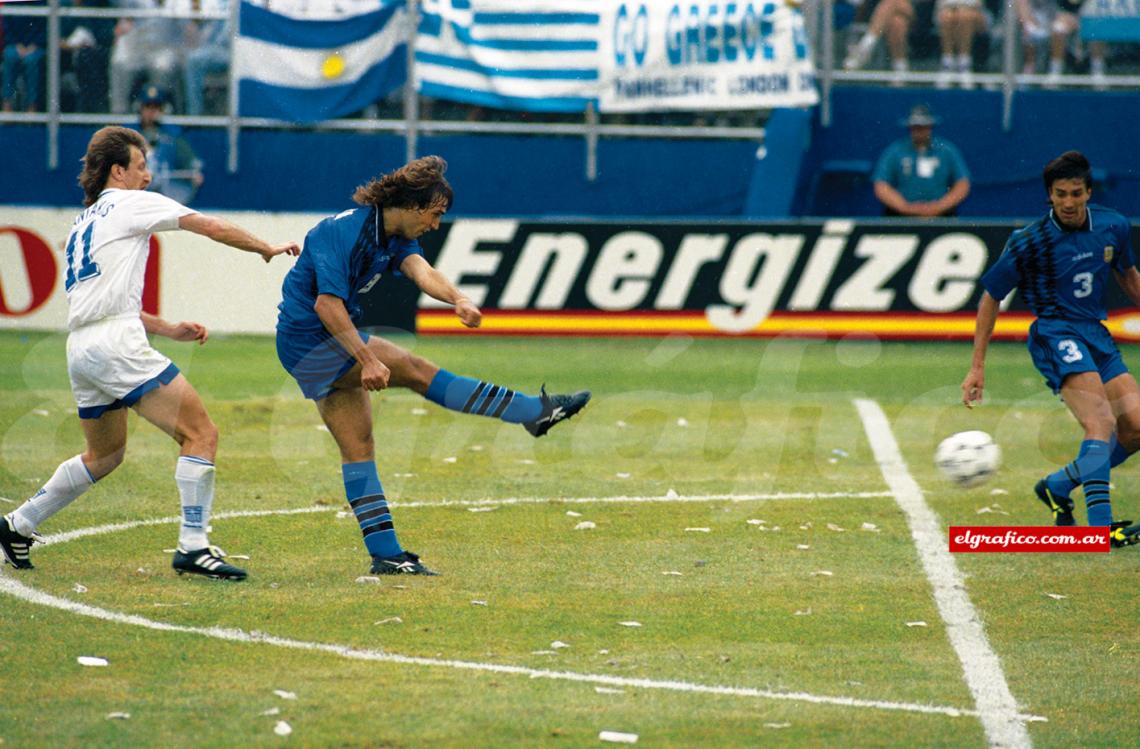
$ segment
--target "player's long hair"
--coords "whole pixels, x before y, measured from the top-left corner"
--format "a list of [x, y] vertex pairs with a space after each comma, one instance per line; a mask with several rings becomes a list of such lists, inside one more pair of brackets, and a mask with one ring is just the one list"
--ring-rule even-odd
[[1051, 194], [1052, 185], [1055, 181], [1063, 179], [1081, 179], [1087, 188], [1091, 189], [1092, 183], [1090, 162], [1080, 151], [1072, 150], [1064, 153], [1048, 163], [1043, 170], [1043, 180], [1047, 194]]
[[425, 209], [439, 204], [449, 210], [453, 199], [453, 190], [444, 175], [448, 164], [442, 157], [432, 155], [413, 160], [399, 169], [374, 179], [356, 188], [352, 200], [361, 205], [380, 205], [391, 208]]
[[144, 137], [133, 129], [116, 126], [108, 126], [97, 131], [89, 142], [85, 156], [82, 160], [83, 168], [77, 180], [84, 192], [84, 206], [89, 206], [95, 203], [99, 195], [106, 186], [112, 166], [130, 167], [131, 146], [139, 148], [145, 156], [148, 146]]

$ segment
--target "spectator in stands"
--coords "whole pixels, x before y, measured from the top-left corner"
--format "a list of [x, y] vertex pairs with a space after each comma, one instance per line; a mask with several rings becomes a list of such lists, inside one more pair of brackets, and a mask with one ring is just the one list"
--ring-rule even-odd
[[[115, 28], [115, 40], [110, 63], [110, 91], [112, 113], [126, 113], [129, 109], [132, 90], [142, 77], [147, 83], [159, 86], [167, 91], [174, 92], [179, 82], [179, 57], [187, 27], [189, 22], [177, 18], [146, 17], [138, 19], [121, 18]], [[168, 0], [117, 0], [119, 7], [149, 10], [162, 9]]]
[[165, 195], [185, 205], [190, 203], [204, 180], [201, 170], [201, 163], [190, 145], [182, 135], [179, 127], [162, 123], [161, 119], [168, 100], [165, 92], [156, 86], [152, 85], [145, 88], [139, 98], [139, 118], [138, 129], [148, 143], [147, 160], [152, 179], [148, 189]]
[[[20, 16], [9, 15], [0, 20], [3, 25], [3, 35], [4, 43], [2, 61], [2, 86], [0, 107], [6, 112], [15, 110], [17, 95], [17, 85], [20, 80], [23, 84], [22, 105], [27, 112], [39, 112], [41, 101], [46, 43], [46, 17]], [[44, 0], [24, 5], [45, 5]]]
[[900, 123], [909, 129], [910, 135], [891, 144], [880, 157], [872, 176], [875, 197], [884, 205], [884, 215], [928, 218], [955, 215], [958, 207], [970, 192], [969, 172], [958, 149], [948, 141], [932, 136], [933, 126], [939, 122], [926, 104], [919, 104], [913, 107], [908, 117]]
[[[108, 112], [108, 73], [111, 49], [114, 42], [115, 20], [110, 18], [68, 16], [61, 18], [61, 37], [62, 67], [61, 98], [69, 99], [74, 110], [80, 112]], [[109, 0], [63, 0], [60, 5], [103, 9], [111, 6]]]
[[[1066, 52], [1070, 37], [1080, 29], [1079, 11], [1085, 0], [1057, 0], [1057, 8], [1055, 8], [1051, 26], [1051, 49], [1047, 87], [1054, 87], [1060, 83], [1064, 70]], [[1090, 63], [1090, 70], [1095, 88], [1103, 87], [1105, 80], [1105, 70], [1106, 45], [1102, 42], [1094, 42], [1089, 45]], [[1079, 34], [1073, 41], [1077, 46], [1078, 56], [1083, 57], [1083, 50], [1080, 46]]]
[[[225, 20], [213, 20], [203, 21], [195, 27], [197, 45], [187, 54], [184, 71], [184, 84], [186, 99], [186, 114], [194, 116], [205, 114], [205, 99], [204, 94], [207, 76], [212, 73], [219, 73], [228, 70], [230, 62], [230, 43], [232, 26], [228, 16]], [[227, 12], [229, 8], [229, 0], [216, 0], [210, 4], [203, 3], [202, 9], [219, 12]]]
[[[905, 74], [909, 69], [908, 36], [916, 15], [912, 0], [881, 0], [872, 12], [867, 31], [857, 44], [851, 50], [844, 62], [844, 68], [850, 71], [861, 69], [867, 65], [880, 39], [886, 35], [892, 70], [897, 74]], [[914, 0], [915, 3], [929, 3], [931, 0]], [[901, 84], [901, 78], [894, 83]]]
[[975, 35], [984, 29], [986, 23], [982, 8], [981, 0], [937, 0], [936, 10], [942, 54], [940, 72], [936, 81], [936, 87], [947, 88], [956, 77], [962, 88], [974, 88], [972, 54]]

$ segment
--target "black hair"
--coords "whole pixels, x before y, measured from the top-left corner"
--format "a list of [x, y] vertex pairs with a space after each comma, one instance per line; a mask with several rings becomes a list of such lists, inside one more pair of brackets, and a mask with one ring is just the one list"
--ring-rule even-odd
[[1043, 180], [1047, 194], [1051, 194], [1052, 185], [1056, 180], [1071, 179], [1081, 179], [1090, 190], [1092, 186], [1091, 167], [1087, 158], [1079, 151], [1072, 150], [1064, 153], [1049, 162], [1043, 170]]

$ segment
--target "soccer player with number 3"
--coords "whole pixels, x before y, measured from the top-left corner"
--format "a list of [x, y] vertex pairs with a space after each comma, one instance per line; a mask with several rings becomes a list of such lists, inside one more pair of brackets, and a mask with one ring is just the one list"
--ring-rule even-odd
[[984, 290], [978, 310], [971, 367], [961, 386], [965, 406], [971, 407], [983, 398], [985, 357], [1002, 301], [1015, 287], [1036, 318], [1029, 330], [1028, 346], [1034, 365], [1063, 400], [1085, 432], [1078, 455], [1071, 463], [1041, 479], [1035, 487], [1036, 496], [1052, 511], [1055, 525], [1074, 525], [1072, 491], [1083, 486], [1089, 526], [1108, 526], [1113, 548], [1140, 543], [1140, 526], [1127, 521], [1113, 522], [1110, 500], [1110, 469], [1123, 462], [1140, 447], [1140, 387], [1129, 372], [1112, 337], [1102, 322], [1107, 316], [1103, 300], [1110, 270], [1128, 297], [1140, 307], [1140, 275], [1135, 266], [1130, 240], [1130, 223], [1116, 211], [1089, 203], [1092, 185], [1090, 164], [1083, 154], [1070, 150], [1048, 163], [1042, 175], [1051, 210], [1046, 216], [1012, 234], [999, 260], [981, 277]]
[[66, 290], [69, 310], [67, 352], [68, 370], [87, 449], [61, 464], [43, 487], [15, 511], [0, 520], [0, 545], [6, 562], [18, 569], [31, 569], [29, 553], [38, 526], [70, 503], [123, 462], [128, 425], [125, 407], [129, 407], [180, 443], [181, 449], [174, 476], [183, 505], [179, 541], [172, 565], [176, 571], [232, 580], [245, 580], [246, 572], [223, 561], [223, 552], [209, 543], [207, 533], [214, 493], [214, 463], [218, 433], [195, 389], [168, 358], [151, 348], [147, 333], [182, 341], [207, 341], [207, 328], [196, 322], [171, 323], [142, 311], [143, 283], [151, 233], [182, 229], [260, 256], [267, 262], [279, 254], [298, 255], [301, 248], [294, 242], [271, 245], [226, 220], [205, 216], [147, 188], [151, 180], [146, 161], [147, 142], [138, 132], [122, 127], [106, 127], [95, 133], [88, 145], [79, 182], [85, 192], [85, 210], [76, 218], [66, 244]]

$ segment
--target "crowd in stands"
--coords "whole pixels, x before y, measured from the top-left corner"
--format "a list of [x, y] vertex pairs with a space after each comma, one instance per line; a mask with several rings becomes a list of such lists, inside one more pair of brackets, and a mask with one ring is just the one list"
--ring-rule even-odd
[[[1045, 86], [1059, 85], [1067, 72], [1088, 72], [1098, 88], [1108, 80], [1110, 58], [1105, 43], [1081, 41], [1079, 11], [1084, 0], [833, 0], [843, 68], [849, 71], [887, 69], [899, 74], [894, 82], [900, 86], [911, 69], [936, 70], [936, 86], [974, 88], [976, 73], [1000, 71], [1003, 22], [1017, 23], [1022, 74], [1045, 75]], [[61, 61], [60, 103], [62, 111], [127, 113], [133, 109], [144, 86], [156, 85], [168, 93], [167, 110], [181, 115], [224, 114], [232, 34], [229, 15], [231, 0], [60, 0], [61, 8], [120, 9], [123, 18], [66, 16], [61, 19], [60, 49]], [[4, 111], [44, 112], [46, 102], [47, 20], [44, 16], [12, 15], [0, 2], [0, 45], [3, 51], [0, 105]], [[375, 6], [376, 0], [255, 0], [256, 4], [293, 15], [318, 18], [357, 13]], [[1135, 45], [1117, 44], [1122, 70], [1138, 70]], [[470, 107], [469, 119], [486, 119], [487, 112]], [[805, 0], [805, 10], [818, 12], [821, 0]], [[46, 0], [33, 0], [18, 7], [46, 7]]]

